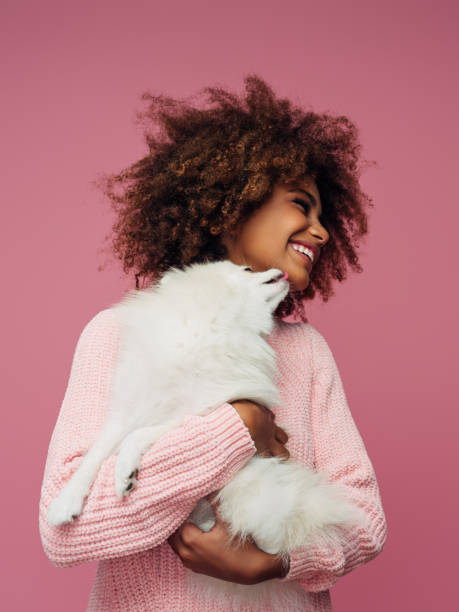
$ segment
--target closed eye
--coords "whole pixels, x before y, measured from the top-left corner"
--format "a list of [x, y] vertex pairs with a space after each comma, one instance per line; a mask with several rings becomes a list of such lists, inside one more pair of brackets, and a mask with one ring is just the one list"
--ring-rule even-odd
[[[307, 212], [309, 211], [311, 207], [310, 203], [306, 201], [299, 198], [295, 198], [294, 197], [293, 202], [300, 204]], [[318, 217], [322, 224], [322, 214], [320, 214], [319, 217]]]
[[293, 198], [293, 202], [297, 203], [301, 205], [307, 210], [309, 210], [310, 206], [311, 205], [307, 202], [299, 198], [295, 198], [294, 200]]

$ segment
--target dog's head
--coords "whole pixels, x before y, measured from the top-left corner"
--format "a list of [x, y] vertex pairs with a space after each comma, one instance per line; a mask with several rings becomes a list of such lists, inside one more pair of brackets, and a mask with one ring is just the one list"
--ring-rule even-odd
[[157, 286], [159, 292], [171, 296], [176, 304], [194, 304], [204, 313], [212, 311], [213, 322], [231, 327], [234, 323], [258, 333], [269, 334], [272, 328], [272, 314], [289, 292], [289, 284], [282, 270], [274, 268], [261, 272], [253, 272], [249, 266], [237, 265], [228, 260], [215, 262], [195, 263], [181, 269], [173, 268], [167, 271], [160, 280]]

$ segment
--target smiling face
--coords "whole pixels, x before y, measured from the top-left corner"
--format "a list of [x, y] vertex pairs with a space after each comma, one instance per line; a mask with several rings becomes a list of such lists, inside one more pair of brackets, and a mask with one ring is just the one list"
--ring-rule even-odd
[[315, 180], [309, 176], [303, 180], [294, 184], [276, 184], [272, 194], [249, 218], [235, 234], [222, 236], [222, 241], [228, 249], [230, 261], [239, 265], [250, 266], [255, 273], [274, 268], [278, 268], [287, 273], [290, 287], [294, 292], [306, 289], [309, 283], [311, 264], [309, 257], [295, 250], [292, 243], [296, 241], [308, 243], [314, 251], [315, 247], [314, 261], [329, 238], [329, 234], [319, 220], [322, 211], [320, 197]]

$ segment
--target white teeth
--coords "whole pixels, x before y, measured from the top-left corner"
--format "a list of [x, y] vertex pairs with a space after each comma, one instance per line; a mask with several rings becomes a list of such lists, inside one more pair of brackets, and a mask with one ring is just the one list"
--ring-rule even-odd
[[307, 255], [310, 259], [312, 263], [314, 259], [314, 257], [313, 252], [308, 249], [308, 248], [298, 244], [294, 243], [292, 243], [292, 247], [296, 250], [302, 253]]

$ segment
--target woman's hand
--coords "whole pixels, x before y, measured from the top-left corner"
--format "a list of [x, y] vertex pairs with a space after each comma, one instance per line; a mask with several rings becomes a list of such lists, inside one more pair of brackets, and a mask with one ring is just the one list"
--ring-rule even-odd
[[184, 566], [195, 572], [209, 575], [220, 579], [242, 584], [253, 584], [277, 577], [281, 578], [286, 572], [279, 557], [261, 551], [249, 537], [243, 544], [229, 543], [230, 535], [227, 524], [221, 518], [218, 512], [218, 503], [211, 503], [217, 520], [214, 526], [208, 533], [203, 531], [193, 524], [185, 522], [168, 539], [169, 544], [180, 558]]
[[287, 433], [280, 427], [276, 425], [274, 421], [275, 417], [273, 412], [269, 409], [262, 405], [248, 400], [238, 400], [231, 403], [248, 429], [256, 447], [258, 454], [262, 454], [270, 456], [282, 456], [288, 459], [290, 455], [288, 450], [285, 447], [288, 437]]
[[[279, 557], [264, 552], [257, 547], [251, 538], [247, 538], [242, 545], [236, 541], [230, 544], [230, 534], [227, 523], [222, 520], [218, 511], [218, 504], [209, 499], [216, 517], [216, 523], [210, 531], [204, 532], [191, 522], [185, 522], [168, 539], [169, 544], [180, 558], [184, 566], [193, 571], [240, 584], [253, 584], [277, 577], [282, 578], [287, 571]], [[231, 403], [248, 429], [258, 453], [267, 455], [289, 457], [289, 451], [284, 447], [289, 437], [284, 430], [275, 424], [273, 412], [260, 404], [247, 400], [239, 400]]]

